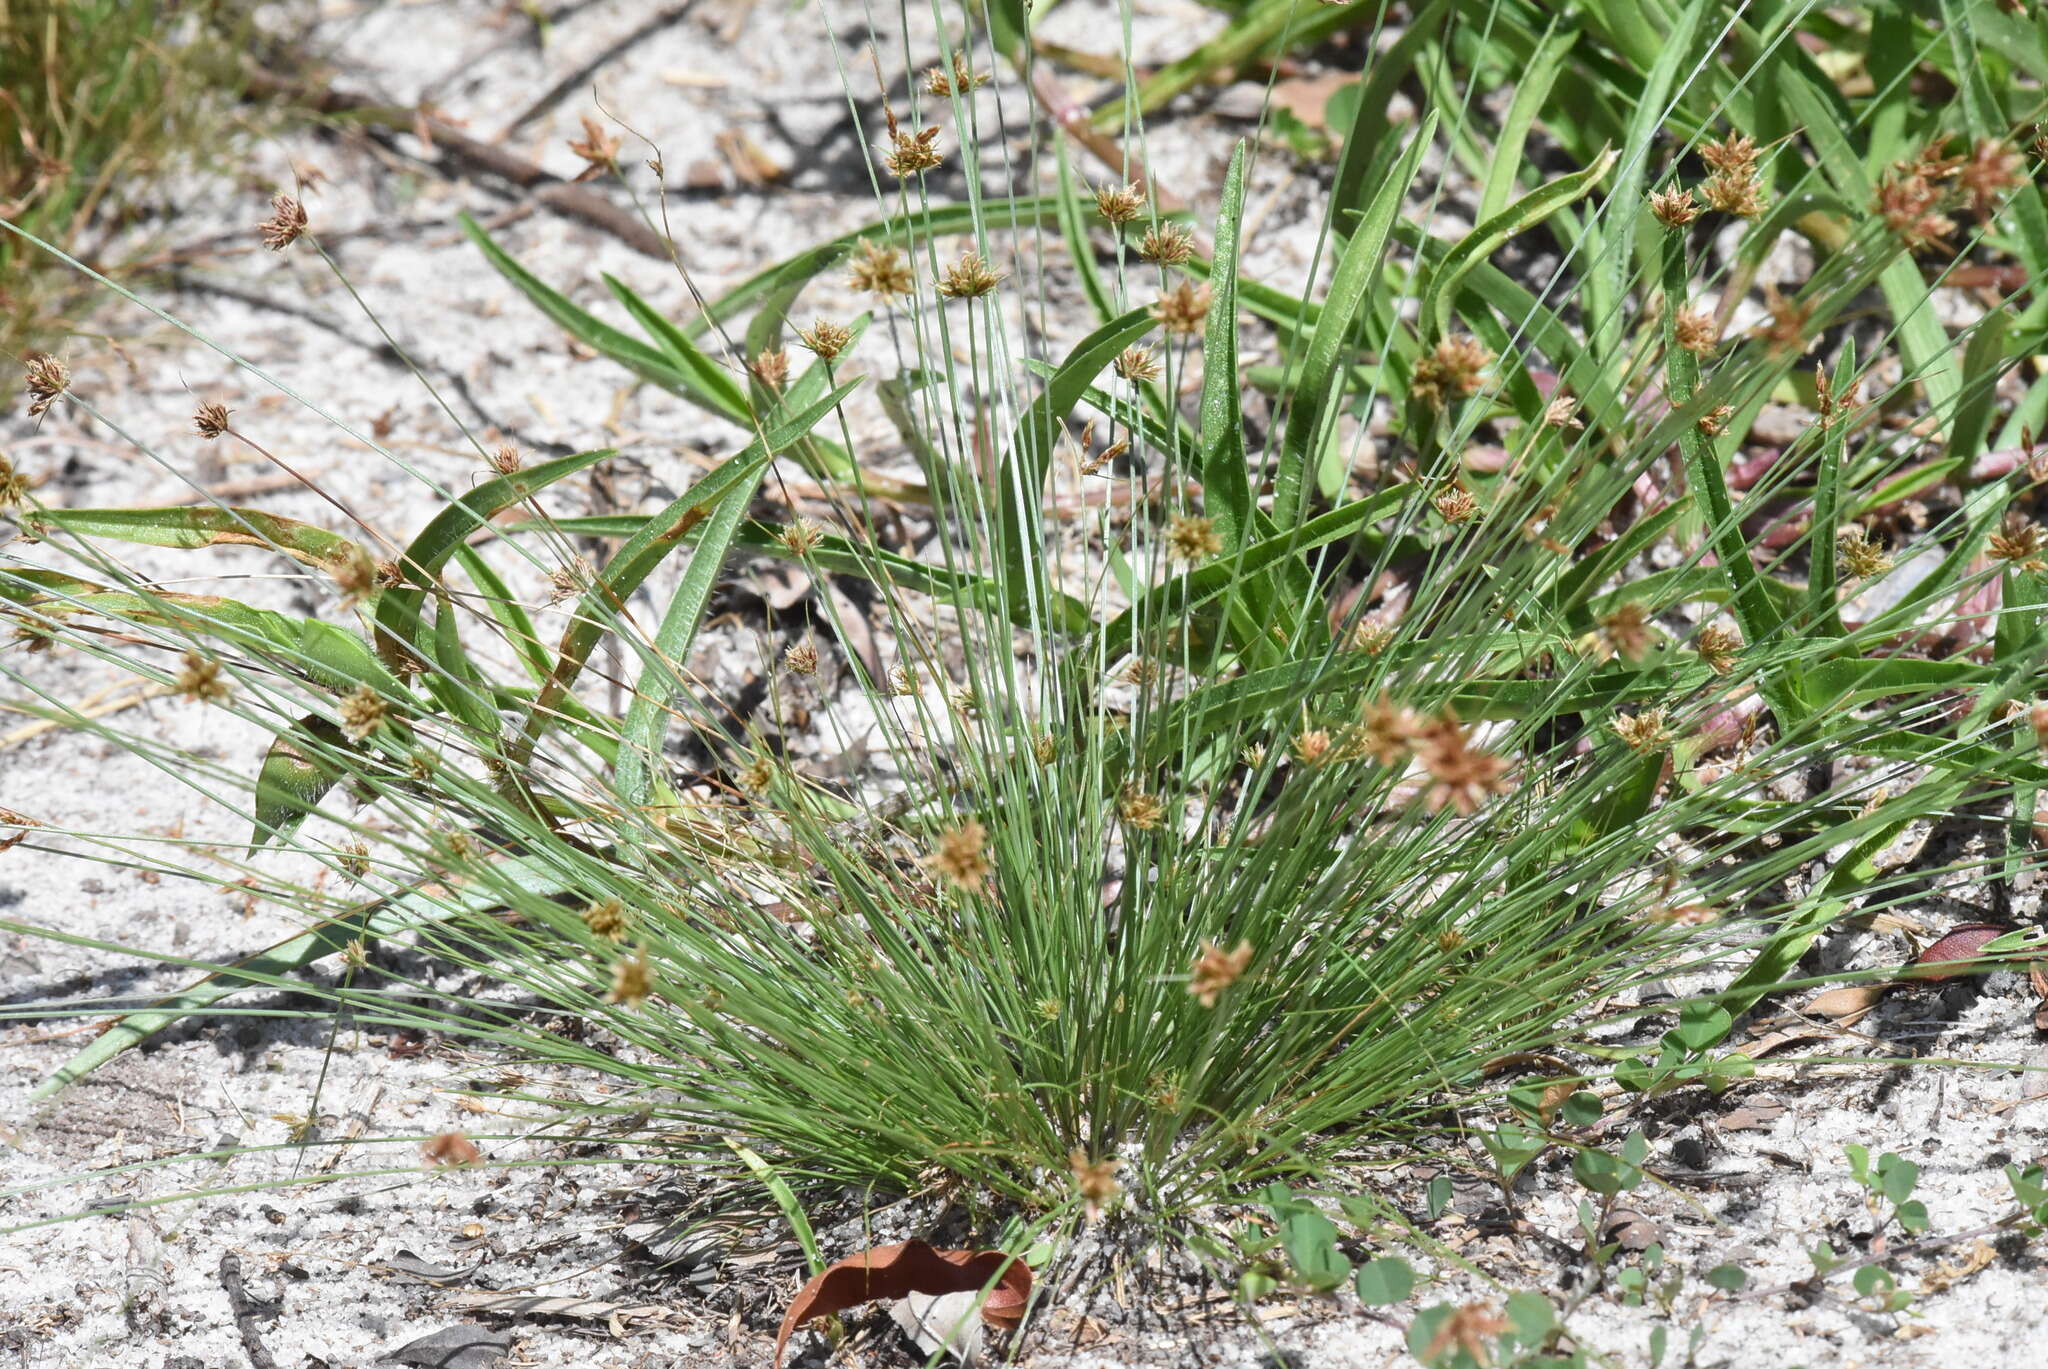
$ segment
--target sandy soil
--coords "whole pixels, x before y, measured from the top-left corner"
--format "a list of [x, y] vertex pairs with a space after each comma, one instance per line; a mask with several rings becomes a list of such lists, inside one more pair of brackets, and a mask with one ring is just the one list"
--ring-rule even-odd
[[[640, 1145], [534, 1135], [519, 1105], [469, 1099], [447, 1083], [475, 1061], [456, 1043], [400, 1039], [369, 1027], [219, 1016], [169, 1033], [37, 1109], [28, 1091], [87, 1039], [63, 1003], [134, 1004], [183, 982], [192, 971], [95, 947], [0, 934], [0, 1003], [28, 1012], [0, 1031], [0, 1229], [0, 1355], [21, 1365], [175, 1369], [255, 1363], [252, 1342], [287, 1369], [373, 1365], [420, 1338], [455, 1328], [474, 1346], [412, 1353], [405, 1363], [625, 1366], [763, 1365], [802, 1260], [761, 1194], [703, 1192]], [[666, 308], [688, 303], [676, 269], [403, 135], [383, 142], [303, 132], [257, 148], [240, 183], [210, 187], [166, 233], [199, 253], [150, 297], [220, 349], [124, 306], [64, 349], [87, 394], [120, 428], [61, 409], [40, 425], [5, 419], [9, 449], [58, 505], [147, 504], [263, 480], [271, 468], [206, 447], [188, 429], [195, 401], [217, 399], [373, 522], [410, 529], [426, 507], [415, 484], [347, 434], [370, 432], [443, 489], [474, 479], [476, 454], [309, 253], [263, 254], [250, 232], [272, 190], [317, 170], [308, 201], [319, 233], [369, 305], [471, 428], [535, 452], [619, 446], [625, 507], [676, 486], [728, 440], [711, 419], [573, 350], [455, 231], [458, 210], [487, 219], [518, 257], [589, 304], [611, 271]], [[1644, 1107], [1657, 1182], [1626, 1200], [1688, 1277], [1666, 1308], [1595, 1296], [1571, 1320], [1577, 1338], [1626, 1364], [1649, 1364], [1653, 1328], [1670, 1327], [1664, 1362], [1716, 1365], [2016, 1365], [2044, 1322], [2035, 1255], [2011, 1234], [1960, 1241], [1905, 1260], [1905, 1287], [1927, 1290], [1904, 1315], [1871, 1313], [1842, 1287], [1741, 1300], [1711, 1294], [1701, 1275], [1736, 1261], [1762, 1289], [1805, 1278], [1816, 1243], [1863, 1256], [1871, 1222], [1841, 1149], [1855, 1141], [1918, 1161], [1934, 1236], [1984, 1227], [2009, 1211], [2001, 1168], [2048, 1152], [2048, 1090], [2018, 1069], [1897, 1068], [1871, 1056], [2042, 1064], [2026, 982], [2006, 976], [1899, 993], [1854, 1032], [1827, 1031], [1794, 1049], [1840, 1063], [1770, 1064], [1727, 1097]], [[706, 2], [651, 30], [596, 69], [596, 100], [660, 149], [667, 211], [691, 284], [707, 295], [799, 247], [873, 217], [842, 79], [867, 90], [866, 10], [839, 0], [821, 9]], [[109, 715], [107, 724], [168, 749], [157, 761], [81, 728], [15, 736], [26, 718], [0, 717], [0, 801], [48, 825], [0, 860], [0, 915], [196, 963], [232, 959], [295, 930], [289, 918], [207, 878], [180, 882], [89, 860], [95, 831], [237, 843], [247, 824], [209, 794], [204, 767], [252, 764], [258, 734], [218, 712], [159, 697]], [[326, 4], [316, 36], [335, 61], [334, 84], [398, 104], [427, 100], [485, 142], [550, 87], [649, 22], [649, 5], [570, 4], [540, 45], [515, 7], [475, 1], [369, 4]], [[1401, 1336], [1344, 1299], [1275, 1299], [1250, 1320], [1199, 1288], [1168, 1280], [1126, 1317], [1113, 1304], [1055, 1310], [1022, 1350], [1026, 1362], [1050, 1366], [1394, 1364]], [[1460, 1185], [1419, 1303], [1493, 1301], [1516, 1287], [1567, 1295], [1584, 1276], [1568, 1157], [1550, 1155], [1523, 1178], [1512, 1214], [1493, 1193]], [[1255, 87], [1182, 100], [1148, 133], [1160, 180], [1194, 205], [1210, 203]], [[1251, 274], [1297, 283], [1313, 250], [1313, 176], [1272, 157], [1254, 180]], [[564, 177], [581, 166], [565, 146], [594, 104], [586, 77], [502, 144]], [[1175, 53], [1220, 17], [1185, 0], [1142, 0], [1133, 21], [1140, 52]], [[118, 681], [101, 663], [62, 651], [15, 664], [34, 689], [77, 700]], [[495, 1160], [567, 1160], [537, 1167], [423, 1172], [418, 1139], [460, 1127]], [[699, 665], [740, 675], [780, 642], [738, 625], [709, 635]], [[846, 1216], [823, 1233], [829, 1256], [853, 1248], [862, 1223], [915, 1235], [913, 1208]], [[903, 1339], [878, 1317], [839, 1363], [916, 1364]], [[1072, 3], [1052, 18], [1049, 37], [1107, 51], [1104, 12]], [[246, 502], [317, 521], [333, 510], [296, 488], [259, 487]], [[1901, 958], [1898, 935], [1870, 933], [1830, 948], [1842, 966]], [[1976, 890], [1904, 910], [1926, 931], [1972, 919]], [[281, 577], [251, 582], [250, 593], [312, 609], [329, 587]], [[1429, 1173], [1413, 1167], [1373, 1182], [1414, 1211]], [[883, 15], [882, 69], [901, 75], [904, 43]], [[678, 1214], [716, 1218], [688, 1241], [659, 1235]], [[936, 55], [923, 14], [906, 42], [920, 68]], [[755, 153], [781, 171], [765, 185], [746, 180]], [[222, 1257], [239, 1260], [244, 1328]], [[995, 178], [1008, 147], [992, 134], [982, 145]], [[135, 556], [133, 566], [175, 575], [176, 558]], [[656, 1271], [647, 1244], [692, 1258]], [[821, 1341], [804, 1336], [805, 1364], [826, 1363]], [[809, 302], [822, 312], [840, 303], [826, 282]]]

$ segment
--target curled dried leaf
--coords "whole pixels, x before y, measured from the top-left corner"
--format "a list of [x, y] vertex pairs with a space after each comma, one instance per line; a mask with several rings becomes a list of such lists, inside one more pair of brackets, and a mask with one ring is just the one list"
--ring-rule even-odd
[[1032, 1287], [1031, 1270], [1020, 1260], [1000, 1250], [938, 1250], [916, 1240], [872, 1248], [836, 1262], [805, 1284], [789, 1307], [778, 1334], [774, 1363], [781, 1366], [789, 1337], [802, 1323], [872, 1301], [903, 1298], [913, 1293], [935, 1295], [990, 1290], [980, 1312], [984, 1322], [1007, 1330], [1020, 1324]]

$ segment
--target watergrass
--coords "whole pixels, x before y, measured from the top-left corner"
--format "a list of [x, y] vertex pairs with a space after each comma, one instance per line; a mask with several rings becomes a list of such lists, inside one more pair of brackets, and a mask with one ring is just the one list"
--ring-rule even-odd
[[[240, 810], [257, 849], [228, 861], [306, 930], [119, 1022], [44, 1085], [47, 1096], [191, 1014], [303, 1011], [260, 996], [291, 988], [354, 1020], [417, 1026], [590, 1081], [590, 1105], [673, 1159], [765, 1183], [784, 1212], [825, 1193], [946, 1191], [978, 1210], [1069, 1224], [1105, 1199], [1180, 1241], [1187, 1216], [1278, 1182], [1325, 1183], [1367, 1147], [1444, 1151], [1537, 1060], [1546, 1085], [1637, 1078], [1666, 1043], [1625, 1032], [1653, 980], [1694, 985], [1686, 1048], [1711, 1056], [1765, 996], [1808, 983], [1806, 953], [1853, 914], [2038, 865], [2030, 820], [2042, 780], [2043, 571], [2031, 450], [1981, 475], [2023, 405], [2004, 384], [2039, 348], [2038, 309], [2016, 295], [1955, 329], [1934, 308], [1944, 272], [1981, 257], [2048, 274], [2035, 160], [2014, 134], [2038, 112], [2041, 75], [1986, 4], [1965, 24], [1804, 8], [1586, 4], [1575, 22], [1508, 0], [1426, 6], [1369, 71], [1325, 200], [1315, 289], [1250, 276], [1243, 207], [1275, 146], [1235, 147], [1199, 253], [1139, 186], [1083, 187], [1078, 130], [1032, 127], [1059, 155], [1005, 199], [936, 200], [906, 107], [874, 223], [761, 270], [680, 319], [608, 280], [630, 332], [577, 305], [478, 224], [464, 229], [516, 293], [602, 357], [731, 424], [721, 462], [655, 515], [583, 514], [560, 482], [608, 453], [501, 467], [371, 555], [344, 533], [239, 509], [61, 510], [21, 492], [36, 545], [0, 560], [0, 609], [29, 641], [88, 653], [255, 724], [269, 755], [192, 780]], [[810, 772], [690, 672], [712, 591], [756, 555], [863, 586], [882, 668], [857, 662], [835, 598], [815, 639], [766, 664], [771, 703], [835, 649], [848, 659], [820, 726], [877, 736], [889, 763], [852, 786]], [[337, 582], [332, 621], [168, 589], [122, 562], [121, 548], [261, 547]], [[1095, 117], [1105, 131], [1232, 65], [1359, 23], [1265, 3]], [[817, 356], [797, 371], [780, 343], [807, 285], [853, 258], [910, 272], [861, 319], [797, 332]], [[959, 45], [1004, 87], [1049, 60], [1013, 6]], [[409, 944], [493, 989], [454, 999], [431, 970], [308, 978], [326, 957], [364, 968], [375, 940]], [[1983, 837], [1999, 854], [1902, 872], [1885, 855], [1903, 831], [1932, 823]], [[94, 833], [83, 856], [218, 883], [219, 868], [170, 843]], [[1814, 257], [1810, 280], [1774, 282], [1756, 334], [1723, 336], [1774, 245], [1796, 237]], [[150, 744], [84, 714], [18, 657], [0, 657], [12, 686], [46, 716], [149, 755]], [[757, 514], [790, 467], [829, 492], [830, 525]], [[1149, 354], [1178, 280], [1208, 290], [1198, 335]], [[1766, 404], [1805, 406], [1808, 426], [1764, 460], [1745, 437]], [[1458, 161], [1483, 165], [1475, 228], [1437, 227]], [[1040, 248], [1077, 257], [1079, 298], [1013, 278]], [[1877, 38], [1968, 89], [1963, 113], [1926, 98]], [[862, 447], [848, 409], [882, 399], [909, 456]], [[930, 533], [918, 552], [878, 540], [883, 498]], [[1420, 119], [1398, 128], [1389, 103], [1411, 73], [1428, 73]], [[547, 581], [572, 605], [558, 634], [534, 626]], [[566, 558], [588, 536], [618, 540], [601, 573]], [[1496, 105], [1477, 90], [1526, 58], [1526, 83]], [[953, 127], [988, 117], [972, 91], [947, 86]], [[1871, 73], [1846, 95], [1809, 45]], [[1682, 343], [1680, 314], [1706, 302], [1714, 337]], [[1899, 215], [1911, 176], [1936, 231]], [[1280, 356], [1239, 383], [1252, 335]], [[617, 643], [624, 679], [590, 671], [603, 644]], [[28, 849], [60, 849], [71, 835], [22, 828]], [[51, 396], [115, 418], [119, 397]]]

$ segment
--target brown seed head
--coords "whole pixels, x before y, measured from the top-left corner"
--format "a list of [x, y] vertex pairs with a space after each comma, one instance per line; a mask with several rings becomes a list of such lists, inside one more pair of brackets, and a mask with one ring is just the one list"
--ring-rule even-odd
[[338, 702], [338, 714], [344, 732], [352, 741], [363, 741], [384, 724], [389, 708], [384, 699], [370, 685], [364, 684]]
[[988, 84], [992, 78], [990, 74], [971, 72], [964, 53], [957, 52], [953, 55], [950, 75], [943, 67], [935, 65], [925, 72], [925, 91], [936, 98], [949, 98], [956, 94], [965, 94]]
[[350, 841], [335, 849], [334, 854], [337, 867], [352, 882], [358, 882], [367, 876], [370, 866], [368, 846], [360, 841]]
[[1449, 804], [1463, 817], [1476, 813], [1489, 795], [1508, 792], [1512, 786], [1507, 777], [1508, 764], [1504, 758], [1471, 747], [1460, 722], [1448, 711], [1422, 725], [1411, 737], [1412, 749], [1433, 780], [1425, 800], [1433, 813]]
[[806, 517], [800, 517], [777, 532], [777, 539], [791, 554], [800, 558], [809, 554], [820, 544], [824, 530], [814, 521]]
[[1304, 767], [1319, 767], [1338, 757], [1339, 751], [1336, 741], [1327, 729], [1303, 729], [1291, 740], [1290, 751], [1296, 763]]
[[1660, 707], [1645, 710], [1635, 715], [1617, 717], [1612, 724], [1613, 730], [1630, 749], [1639, 753], [1646, 753], [1663, 747], [1671, 738], [1664, 710]]
[[68, 390], [71, 378], [68, 368], [61, 359], [46, 353], [32, 353], [25, 360], [26, 391], [29, 397], [28, 416], [37, 417], [45, 413], [59, 396]]
[[1784, 298], [1775, 284], [1766, 284], [1766, 304], [1771, 321], [1754, 329], [1751, 335], [1764, 339], [1773, 354], [1781, 357], [1802, 355], [1811, 344], [1807, 331], [1812, 308]]
[[281, 251], [303, 236], [308, 227], [307, 215], [302, 204], [293, 197], [280, 193], [272, 199], [272, 217], [257, 225], [264, 246], [273, 251]]
[[1138, 256], [1146, 262], [1166, 267], [1182, 266], [1193, 257], [1193, 235], [1190, 226], [1177, 223], [1161, 223], [1150, 227], [1142, 237], [1137, 249]]
[[1093, 193], [1098, 213], [1103, 219], [1119, 228], [1133, 221], [1143, 212], [1145, 205], [1145, 193], [1140, 183], [1133, 181], [1125, 185], [1097, 187]]
[[1673, 320], [1675, 340], [1683, 350], [1704, 357], [1710, 356], [1718, 349], [1720, 332], [1718, 322], [1706, 311], [1688, 307], [1677, 311]]
[[1601, 618], [1598, 636], [1606, 655], [1619, 655], [1632, 663], [1639, 662], [1653, 649], [1656, 637], [1650, 625], [1649, 617], [1641, 603], [1626, 600]]
[[1184, 514], [1174, 518], [1168, 528], [1165, 539], [1169, 555], [1179, 561], [1198, 562], [1219, 554], [1223, 548], [1222, 538], [1216, 531], [1212, 519], [1200, 515]]
[[790, 365], [787, 350], [780, 348], [773, 348], [762, 351], [749, 363], [749, 368], [765, 387], [773, 391], [779, 392], [785, 389], [789, 381]]
[[224, 405], [217, 402], [209, 402], [201, 405], [195, 413], [193, 423], [195, 432], [203, 439], [211, 441], [220, 437], [230, 430], [229, 417], [231, 411]]
[[830, 361], [837, 357], [851, 344], [853, 337], [852, 330], [842, 325], [824, 320], [815, 320], [809, 329], [798, 329], [797, 336], [799, 343], [825, 361]]
[[740, 788], [749, 793], [758, 794], [766, 792], [775, 778], [776, 770], [773, 761], [763, 755], [753, 758], [737, 772], [735, 779]]
[[1946, 251], [1948, 238], [1956, 229], [1955, 221], [1942, 209], [1948, 196], [1944, 188], [1918, 171], [1896, 165], [1884, 176], [1875, 194], [1874, 208], [1910, 252]]
[[1481, 388], [1483, 370], [1493, 361], [1493, 354], [1470, 335], [1457, 335], [1438, 342], [1430, 353], [1416, 362], [1410, 385], [1411, 394], [1439, 410], [1454, 400], [1469, 397]]
[[1572, 396], [1560, 394], [1547, 405], [1543, 421], [1544, 425], [1562, 430], [1583, 430], [1583, 423], [1577, 416], [1578, 403]]
[[1165, 816], [1164, 803], [1156, 796], [1148, 793], [1134, 785], [1127, 784], [1121, 792], [1118, 805], [1119, 815], [1132, 827], [1141, 830], [1151, 830], [1159, 827]]
[[1193, 961], [1187, 990], [1206, 1010], [1215, 1008], [1222, 994], [1243, 976], [1254, 954], [1253, 948], [1249, 940], [1242, 940], [1230, 951], [1224, 951], [1215, 942], [1205, 939]]
[[874, 294], [885, 298], [912, 294], [915, 282], [909, 263], [895, 248], [882, 245], [873, 239], [863, 238], [857, 245], [855, 254], [849, 266], [848, 285], [856, 291]]
[[906, 179], [939, 166], [943, 159], [935, 145], [940, 130], [934, 126], [912, 134], [898, 128], [891, 113], [888, 128], [889, 147], [882, 157], [882, 163], [886, 170], [900, 179]]
[[1042, 732], [1033, 740], [1032, 747], [1034, 758], [1042, 765], [1051, 765], [1058, 757], [1058, 744], [1055, 735], [1050, 732]]
[[1734, 412], [1732, 405], [1722, 404], [1714, 407], [1697, 419], [1696, 426], [1701, 434], [1711, 437], [1725, 434], [1728, 423]]
[[1979, 140], [1955, 171], [1957, 188], [1968, 196], [1972, 212], [1981, 220], [1988, 220], [1994, 213], [2002, 193], [2026, 183], [2019, 154], [2001, 139]]
[[1441, 517], [1450, 525], [1457, 526], [1469, 522], [1479, 515], [1479, 507], [1473, 496], [1459, 484], [1453, 483], [1445, 487], [1432, 497], [1431, 503]]
[[1199, 287], [1187, 279], [1181, 279], [1148, 310], [1169, 335], [1190, 336], [1199, 334], [1204, 330], [1211, 299], [1211, 289], [1206, 285]]
[[1120, 377], [1135, 384], [1158, 380], [1162, 372], [1158, 359], [1150, 348], [1142, 345], [1134, 345], [1119, 353], [1112, 365], [1114, 372]]
[[1746, 135], [1739, 132], [1732, 132], [1719, 143], [1704, 143], [1699, 146], [1699, 154], [1711, 169], [1717, 172], [1747, 172], [1755, 170], [1759, 151], [1755, 143]]
[[807, 639], [793, 644], [786, 649], [784, 660], [785, 665], [791, 672], [800, 676], [810, 676], [815, 674], [819, 667], [819, 652], [814, 643]]
[[1690, 190], [1674, 186], [1650, 194], [1649, 205], [1654, 216], [1667, 228], [1680, 228], [1693, 222], [1698, 216], [1699, 208]]
[[1840, 533], [1836, 542], [1840, 573], [1853, 579], [1867, 579], [1885, 574], [1893, 568], [1893, 561], [1881, 543], [1873, 541], [1862, 526], [1858, 525]]
[[924, 864], [964, 892], [976, 893], [982, 890], [993, 869], [985, 853], [986, 831], [981, 822], [970, 820], [941, 834], [937, 846], [924, 860]]
[[512, 475], [523, 467], [523, 460], [517, 449], [509, 445], [500, 445], [491, 452], [489, 460], [492, 469], [502, 475]]
[[1115, 1175], [1121, 1161], [1113, 1157], [1100, 1161], [1091, 1161], [1085, 1149], [1075, 1148], [1070, 1152], [1069, 1165], [1077, 1194], [1083, 1199], [1090, 1219], [1098, 1217], [1104, 1206], [1114, 1200], [1121, 1190]]
[[571, 139], [568, 144], [569, 151], [587, 164], [577, 179], [587, 179], [613, 167], [622, 146], [620, 138], [608, 132], [598, 120], [589, 114], [579, 116], [583, 131], [583, 139]]
[[583, 911], [582, 920], [592, 935], [616, 944], [624, 940], [629, 931], [629, 921], [622, 901], [613, 896], [593, 902]]
[[183, 652], [183, 666], [174, 684], [179, 695], [197, 702], [217, 702], [228, 698], [232, 690], [229, 682], [222, 678], [220, 663], [193, 650]]
[[1731, 670], [1742, 643], [1738, 632], [1733, 628], [1713, 623], [1701, 629], [1694, 642], [1694, 649], [1703, 661], [1717, 674], [1726, 674]]
[[1990, 535], [1988, 548], [1992, 557], [2012, 563], [2018, 569], [2032, 571], [2048, 569], [2040, 555], [2048, 542], [2041, 527], [2015, 511], [2006, 514], [2000, 531]]
[[978, 253], [965, 252], [958, 261], [947, 267], [938, 286], [939, 293], [947, 298], [962, 299], [979, 298], [992, 292], [1004, 277], [1004, 273], [994, 271]]
[[28, 491], [28, 482], [20, 476], [12, 461], [4, 454], [0, 454], [0, 510], [11, 508], [24, 500]]
[[603, 997], [604, 1002], [637, 1009], [654, 993], [655, 985], [652, 967], [643, 949], [630, 958], [621, 958], [613, 964], [611, 988]]

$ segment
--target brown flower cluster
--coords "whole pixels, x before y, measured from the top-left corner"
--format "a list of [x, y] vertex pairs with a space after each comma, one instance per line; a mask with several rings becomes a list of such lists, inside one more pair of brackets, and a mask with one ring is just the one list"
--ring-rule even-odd
[[1410, 385], [1411, 395], [1441, 410], [1450, 402], [1477, 394], [1483, 382], [1483, 371], [1493, 360], [1493, 354], [1470, 335], [1458, 335], [1439, 341], [1430, 353], [1416, 362]]
[[1213, 1009], [1224, 992], [1242, 977], [1254, 954], [1250, 941], [1241, 940], [1233, 950], [1225, 951], [1213, 941], [1204, 939], [1191, 967], [1188, 991], [1204, 1008]]
[[986, 831], [981, 823], [971, 820], [941, 834], [937, 847], [923, 862], [963, 891], [972, 893], [981, 890], [993, 868], [985, 855]]
[[1703, 144], [1699, 150], [1712, 172], [1700, 188], [1710, 208], [1746, 219], [1755, 219], [1765, 207], [1757, 165], [1759, 150], [1752, 140], [1740, 133], [1732, 133], [1721, 142]]
[[1453, 712], [1447, 709], [1442, 715], [1425, 723], [1410, 739], [1409, 746], [1432, 780], [1425, 799], [1431, 812], [1450, 806], [1461, 816], [1469, 817], [1478, 811], [1489, 796], [1507, 793], [1512, 787], [1505, 758], [1472, 747], [1464, 729]]
[[940, 130], [935, 126], [913, 133], [906, 132], [900, 128], [892, 111], [885, 111], [889, 147], [882, 157], [883, 167], [901, 180], [938, 167], [943, 159], [935, 145]]
[[1946, 136], [1930, 141], [1915, 159], [1895, 163], [1881, 179], [1873, 207], [1910, 251], [1949, 250], [1947, 240], [1957, 227], [1950, 210], [1965, 207], [1982, 222], [1994, 215], [2004, 194], [2025, 183], [2020, 155], [2001, 139], [1982, 139], [1958, 155], [1948, 155]]

